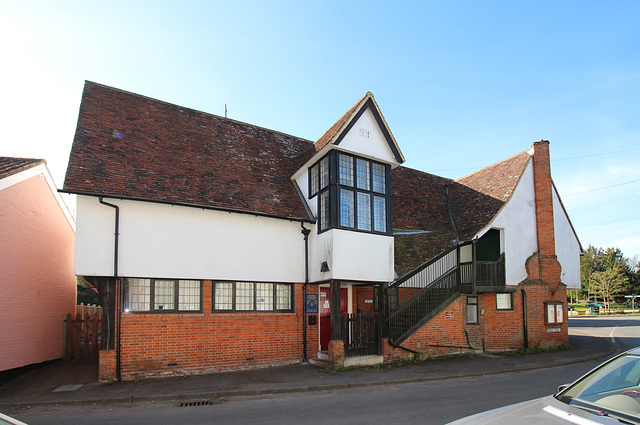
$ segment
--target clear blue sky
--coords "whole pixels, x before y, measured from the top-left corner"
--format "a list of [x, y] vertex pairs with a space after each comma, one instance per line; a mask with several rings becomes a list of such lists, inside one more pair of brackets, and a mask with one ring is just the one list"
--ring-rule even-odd
[[550, 139], [553, 178], [584, 248], [590, 245], [621, 248], [627, 258], [640, 253], [640, 1], [419, 1], [415, 2], [281, 1], [59, 1], [0, 0], [0, 118], [2, 126], [0, 156], [45, 157], [58, 187], [62, 186], [85, 79], [222, 116], [227, 103], [229, 117], [314, 141], [368, 90], [373, 93], [407, 160], [406, 166], [455, 179], [529, 148], [535, 140]]

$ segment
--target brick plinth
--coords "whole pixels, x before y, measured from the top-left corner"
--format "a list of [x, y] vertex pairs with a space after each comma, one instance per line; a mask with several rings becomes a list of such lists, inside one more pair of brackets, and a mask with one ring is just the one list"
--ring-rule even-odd
[[344, 366], [345, 353], [344, 350], [344, 342], [341, 340], [332, 340], [329, 342], [328, 351], [329, 361], [332, 368], [336, 369]]
[[117, 373], [116, 364], [117, 354], [116, 350], [100, 350], [99, 353], [99, 382], [113, 381], [117, 379]]

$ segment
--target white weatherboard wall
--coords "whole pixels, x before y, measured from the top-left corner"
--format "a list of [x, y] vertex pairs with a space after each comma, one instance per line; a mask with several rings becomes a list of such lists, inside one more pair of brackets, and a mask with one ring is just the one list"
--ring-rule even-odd
[[564, 209], [554, 187], [553, 195], [554, 220], [556, 255], [562, 267], [561, 274], [561, 281], [569, 288], [581, 288], [580, 263], [580, 259], [581, 249], [579, 243]]
[[479, 236], [487, 230], [491, 228], [503, 229], [503, 235], [506, 269], [506, 284], [511, 285], [516, 285], [527, 278], [525, 263], [528, 258], [538, 250], [537, 243], [535, 201], [533, 174], [533, 165], [530, 160], [510, 200], [502, 209], [494, 220]]
[[[299, 222], [195, 208], [124, 200], [104, 199], [120, 207], [119, 276], [235, 280], [279, 282], [304, 282], [304, 242]], [[112, 276], [114, 271], [114, 231], [115, 209], [101, 204], [96, 197], [78, 196], [78, 213], [76, 239], [75, 274], [80, 275]]]

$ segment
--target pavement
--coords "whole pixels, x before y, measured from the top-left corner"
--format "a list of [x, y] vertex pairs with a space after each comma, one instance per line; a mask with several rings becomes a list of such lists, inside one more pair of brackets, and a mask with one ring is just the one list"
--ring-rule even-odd
[[149, 379], [129, 382], [97, 383], [97, 361], [66, 361], [60, 360], [0, 373], [0, 408], [23, 408], [39, 405], [72, 405], [115, 404], [170, 400], [185, 402], [217, 402], [230, 397], [332, 390], [401, 384], [486, 375], [553, 367], [605, 359], [616, 353], [617, 347], [607, 338], [576, 335], [570, 335], [571, 349], [516, 355], [469, 355], [438, 358], [392, 367], [356, 368], [338, 372], [333, 372], [308, 363], [252, 370], [180, 377]]

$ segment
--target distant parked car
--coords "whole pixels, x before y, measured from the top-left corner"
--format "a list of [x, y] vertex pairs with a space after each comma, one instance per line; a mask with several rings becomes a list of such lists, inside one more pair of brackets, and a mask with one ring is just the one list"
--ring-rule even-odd
[[559, 386], [558, 394], [492, 410], [455, 421], [448, 425], [478, 425], [482, 424], [503, 425], [582, 424], [640, 424], [640, 405], [639, 401], [640, 391], [638, 385], [640, 378], [640, 347], [616, 356], [591, 371], [572, 384]]
[[572, 311], [576, 309], [575, 308], [573, 305], [567, 304], [567, 309], [568, 311]]
[[605, 304], [599, 302], [593, 301], [589, 301], [586, 303], [586, 307], [603, 308], [607, 307], [605, 305]]

